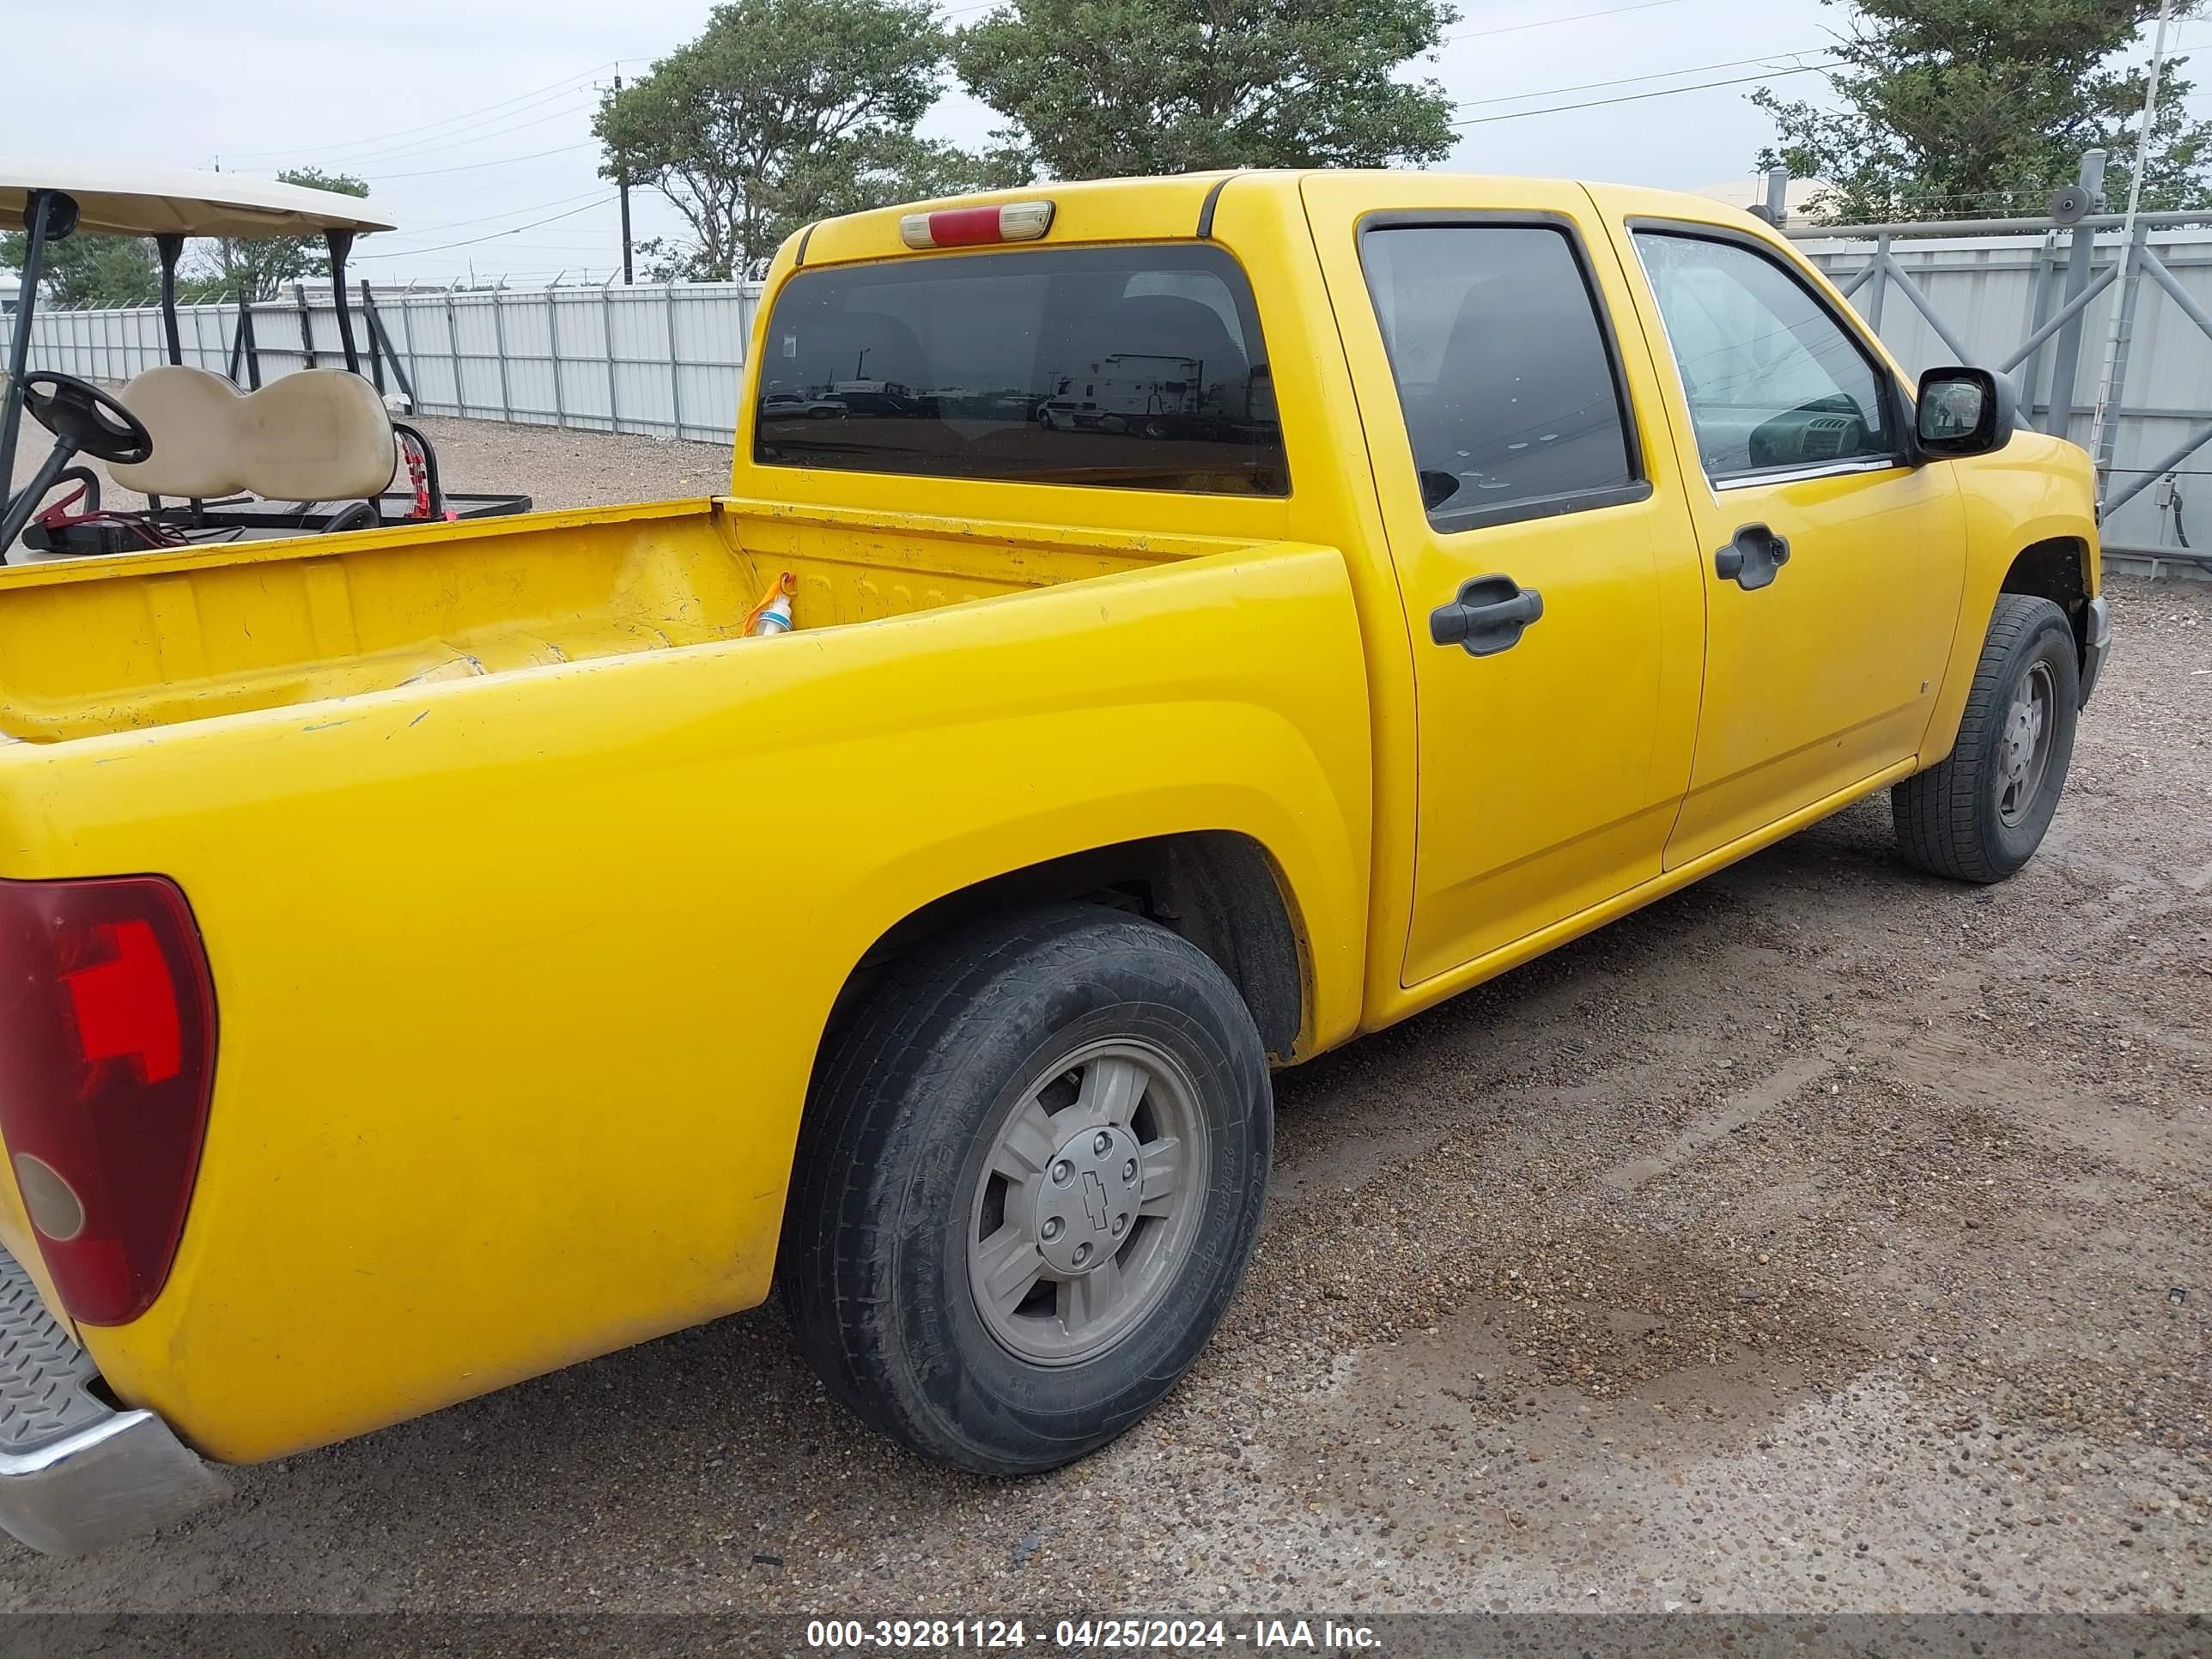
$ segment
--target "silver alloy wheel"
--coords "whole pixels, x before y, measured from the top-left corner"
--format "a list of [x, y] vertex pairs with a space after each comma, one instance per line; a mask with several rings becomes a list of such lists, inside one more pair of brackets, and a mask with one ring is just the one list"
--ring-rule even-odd
[[1997, 812], [2006, 827], [2016, 827], [2031, 811], [2047, 770], [2057, 721], [2055, 681], [2047, 662], [2033, 661], [2014, 687], [2000, 737], [1996, 781]]
[[969, 1282], [979, 1313], [995, 1340], [1020, 1358], [1044, 1365], [1069, 1365], [1094, 1358], [1128, 1336], [1159, 1304], [1193, 1251], [1206, 1188], [1211, 1146], [1195, 1085], [1174, 1056], [1139, 1037], [1119, 1037], [1086, 1044], [1050, 1064], [1023, 1091], [998, 1128], [972, 1200], [967, 1250]]

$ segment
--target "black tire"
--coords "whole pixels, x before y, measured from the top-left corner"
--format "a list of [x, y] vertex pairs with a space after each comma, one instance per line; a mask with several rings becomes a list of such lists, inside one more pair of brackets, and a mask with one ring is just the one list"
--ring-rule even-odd
[[[2079, 662], [2075, 638], [2064, 611], [2048, 599], [2005, 593], [1997, 601], [1953, 751], [1944, 761], [1894, 787], [1891, 795], [1899, 850], [1906, 861], [1924, 872], [1962, 881], [1989, 884], [2008, 878], [2030, 860], [2044, 837], [2063, 789], [2075, 740], [2079, 702]], [[2048, 686], [2051, 730], [2039, 781], [2008, 819], [1999, 805], [2006, 781], [2003, 766], [2008, 721], [2016, 696], [2040, 672]]]
[[[1196, 1358], [1234, 1297], [1260, 1231], [1273, 1139], [1272, 1090], [1261, 1040], [1236, 988], [1206, 955], [1164, 927], [1099, 907], [1068, 903], [1019, 913], [925, 949], [865, 993], [818, 1060], [803, 1124], [778, 1262], [781, 1293], [799, 1346], [832, 1394], [868, 1424], [927, 1458], [980, 1474], [1015, 1474], [1054, 1468], [1108, 1443], [1155, 1407]], [[1186, 1252], [1170, 1256], [1139, 1322], [1093, 1358], [1033, 1364], [993, 1334], [969, 1278], [975, 1211], [1002, 1127], [1033, 1093], [1036, 1079], [1082, 1044], [1126, 1040], [1150, 1045], [1184, 1068], [1209, 1146]]]

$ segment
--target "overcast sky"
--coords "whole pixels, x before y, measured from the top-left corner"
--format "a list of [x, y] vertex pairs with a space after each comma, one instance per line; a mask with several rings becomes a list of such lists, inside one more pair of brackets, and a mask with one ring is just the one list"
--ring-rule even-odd
[[[32, 96], [0, 96], [0, 155], [270, 173], [305, 164], [363, 176], [401, 230], [362, 244], [357, 270], [384, 281], [509, 274], [519, 283], [605, 278], [620, 258], [617, 215], [588, 131], [598, 86], [620, 68], [633, 77], [704, 25], [709, 0], [381, 0], [368, 8], [276, 0], [0, 0], [15, 66], [52, 66]], [[1435, 64], [1425, 66], [1462, 105], [1462, 143], [1446, 166], [1462, 171], [1575, 176], [1692, 188], [1748, 174], [1770, 124], [1746, 99], [1759, 81], [1816, 98], [1826, 92], [1820, 76], [1776, 72], [1819, 59], [1844, 10], [1804, 0], [1461, 0], [1463, 15]], [[983, 140], [995, 118], [955, 85], [923, 130], [969, 143]], [[649, 191], [635, 193], [637, 236], [676, 229], [675, 215]], [[955, 0], [947, 15], [956, 23], [987, 7]], [[1610, 102], [1679, 85], [1698, 89]], [[2212, 39], [2212, 26], [2198, 23], [2184, 40]]]

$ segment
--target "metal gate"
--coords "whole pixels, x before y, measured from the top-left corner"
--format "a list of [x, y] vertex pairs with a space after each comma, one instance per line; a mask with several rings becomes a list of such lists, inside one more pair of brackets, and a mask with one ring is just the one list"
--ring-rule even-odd
[[[2142, 212], [2136, 216], [2131, 259], [2122, 243], [2123, 216], [2098, 211], [2105, 154], [2094, 150], [2084, 156], [2077, 182], [2046, 216], [1832, 226], [1778, 225], [1831, 277], [1911, 371], [1948, 362], [1972, 364], [2009, 374], [2019, 389], [2023, 416], [2043, 431], [2095, 447], [2106, 560], [2112, 569], [2212, 574], [2212, 552], [2190, 546], [2189, 481], [2212, 472], [2189, 465], [2212, 437], [2212, 211]], [[2106, 422], [2096, 428], [2094, 404], [2114, 321], [2119, 328]], [[1779, 222], [1784, 173], [1770, 174], [1767, 218]], [[2212, 488], [2207, 488], [2199, 545], [2212, 550]]]

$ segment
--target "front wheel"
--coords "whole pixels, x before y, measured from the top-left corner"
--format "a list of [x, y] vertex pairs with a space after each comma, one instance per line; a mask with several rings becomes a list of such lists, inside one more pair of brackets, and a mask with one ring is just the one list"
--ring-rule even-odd
[[2074, 635], [2063, 611], [2047, 599], [2008, 593], [1999, 597], [1951, 756], [1895, 787], [1891, 799], [1899, 847], [1905, 861], [1931, 873], [1982, 884], [2000, 881], [2022, 868], [2040, 845], [2063, 792], [2074, 745], [2079, 703], [2079, 663]]
[[1203, 952], [1157, 924], [1094, 907], [1065, 905], [1025, 913], [925, 951], [869, 990], [823, 1057], [803, 1126], [778, 1268], [783, 1298], [800, 1346], [832, 1393], [867, 1422], [924, 1455], [979, 1473], [1019, 1474], [1055, 1468], [1107, 1443], [1155, 1406], [1198, 1356], [1235, 1293], [1259, 1231], [1273, 1143], [1272, 1095], [1261, 1040], [1233, 985]]

